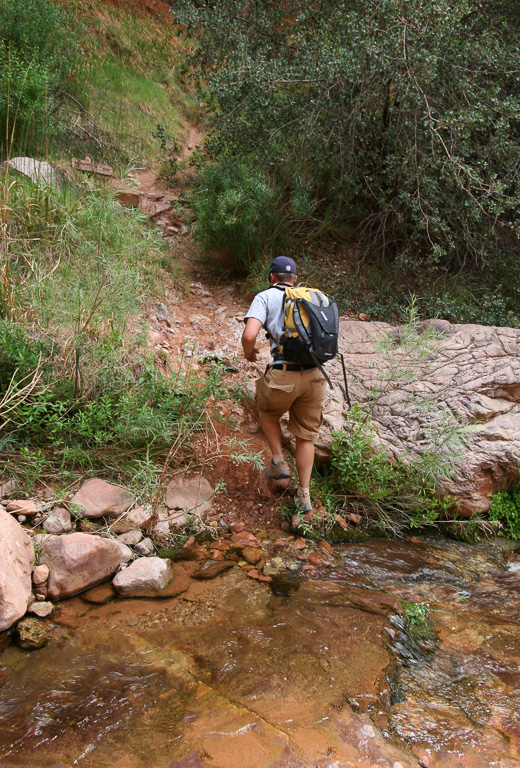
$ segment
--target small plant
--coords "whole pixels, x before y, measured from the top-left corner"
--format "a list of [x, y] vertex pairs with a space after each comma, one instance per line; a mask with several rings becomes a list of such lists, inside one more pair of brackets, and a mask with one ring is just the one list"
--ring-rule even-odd
[[406, 601], [401, 599], [401, 603], [407, 623], [410, 627], [415, 628], [425, 625], [429, 616], [429, 606], [427, 603]]
[[516, 540], [520, 540], [520, 491], [514, 491], [510, 492], [505, 491], [494, 494], [492, 497], [490, 509], [488, 514], [491, 521], [496, 521], [500, 523], [502, 527], [498, 531], [498, 536], [502, 536]]

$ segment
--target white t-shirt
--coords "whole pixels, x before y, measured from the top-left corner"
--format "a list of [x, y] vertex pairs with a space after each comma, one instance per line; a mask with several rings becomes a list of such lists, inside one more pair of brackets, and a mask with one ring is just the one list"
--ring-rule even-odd
[[[270, 288], [257, 294], [253, 300], [244, 320], [245, 323], [248, 318], [254, 318], [260, 321], [270, 337], [271, 354], [274, 358], [278, 350], [277, 344], [283, 334], [284, 327], [283, 318], [283, 303], [285, 292], [280, 288], [273, 287]], [[277, 357], [277, 361], [286, 362], [282, 357]]]

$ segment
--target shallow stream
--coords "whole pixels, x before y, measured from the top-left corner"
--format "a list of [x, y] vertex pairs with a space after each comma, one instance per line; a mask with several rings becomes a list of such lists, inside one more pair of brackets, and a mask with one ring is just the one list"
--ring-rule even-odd
[[[11, 646], [0, 655], [0, 765], [28, 768], [104, 768], [342, 768], [375, 766], [379, 768], [520, 766], [520, 556], [510, 547], [487, 544], [472, 546], [431, 537], [414, 542], [373, 541], [336, 547], [333, 558], [312, 577], [299, 577], [299, 562], [290, 545], [272, 555], [288, 578], [275, 579], [274, 588], [253, 582], [237, 568], [202, 586], [198, 583], [180, 598], [161, 600], [117, 600], [102, 606], [90, 605], [77, 598], [61, 603], [54, 617], [53, 639], [44, 650], [29, 653]], [[428, 603], [431, 621], [424, 632], [412, 628], [398, 612], [397, 595], [407, 601]]]

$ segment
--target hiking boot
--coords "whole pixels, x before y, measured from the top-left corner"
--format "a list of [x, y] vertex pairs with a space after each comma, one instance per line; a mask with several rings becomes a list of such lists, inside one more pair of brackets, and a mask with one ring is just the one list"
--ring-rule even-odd
[[305, 514], [313, 511], [313, 507], [310, 496], [308, 492], [301, 491], [297, 491], [296, 497], [297, 505], [300, 514]]
[[287, 461], [283, 460], [275, 464], [273, 460], [265, 471], [265, 477], [270, 480], [279, 480], [288, 479], [291, 477]]

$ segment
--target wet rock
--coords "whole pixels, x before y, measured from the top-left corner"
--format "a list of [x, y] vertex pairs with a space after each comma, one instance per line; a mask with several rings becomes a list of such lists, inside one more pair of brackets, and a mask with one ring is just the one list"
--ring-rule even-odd
[[80, 598], [85, 602], [91, 604], [100, 605], [105, 604], [114, 599], [117, 595], [110, 581], [95, 587], [80, 594]]
[[26, 650], [36, 650], [42, 648], [47, 644], [49, 637], [48, 629], [36, 618], [28, 617], [18, 622], [15, 629], [15, 640], [18, 646]]
[[105, 580], [116, 572], [121, 563], [127, 563], [133, 556], [129, 548], [117, 541], [83, 533], [73, 533], [61, 536], [47, 536], [42, 545], [41, 563], [49, 566], [48, 593], [52, 601], [73, 595]]
[[0, 632], [6, 630], [25, 614], [29, 602], [31, 598], [31, 583], [32, 567], [34, 559], [34, 549], [31, 539], [17, 521], [0, 506]]
[[34, 602], [28, 607], [28, 612], [35, 615], [40, 618], [45, 618], [50, 615], [54, 611], [54, 606], [52, 603], [45, 601], [39, 602]]
[[154, 546], [152, 541], [150, 538], [146, 538], [135, 545], [135, 551], [144, 556], [148, 556], [154, 554]]
[[202, 580], [209, 580], [214, 578], [233, 567], [234, 563], [227, 561], [216, 562], [208, 561], [193, 575], [195, 579]]
[[201, 758], [198, 753], [194, 752], [189, 756], [179, 760], [174, 760], [167, 768], [206, 768], [205, 764]]
[[247, 572], [247, 576], [252, 579], [255, 580], [266, 583], [272, 583], [272, 577], [256, 569], [252, 569]]
[[262, 560], [263, 554], [260, 549], [246, 546], [242, 550], [242, 555], [247, 562], [254, 565], [258, 563]]
[[171, 561], [156, 557], [146, 557], [136, 560], [123, 570], [118, 573], [113, 580], [113, 585], [118, 594], [127, 597], [160, 597], [172, 580], [174, 573]]
[[137, 528], [124, 533], [119, 536], [119, 540], [128, 546], [134, 546], [140, 542], [143, 538], [143, 535], [140, 529]]
[[330, 556], [334, 556], [334, 551], [332, 546], [331, 546], [326, 540], [319, 541], [318, 546], [321, 551], [326, 554]]
[[60, 534], [70, 532], [72, 528], [71, 517], [70, 513], [66, 509], [59, 507], [55, 507], [44, 521], [43, 523], [43, 527], [48, 534]]
[[131, 530], [142, 527], [149, 521], [152, 516], [151, 508], [139, 506], [131, 510], [119, 518], [110, 526], [110, 530], [114, 533], [119, 534], [125, 533]]
[[31, 516], [36, 514], [38, 510], [34, 501], [30, 500], [12, 500], [7, 503], [6, 508], [7, 512], [11, 514], [20, 515]]
[[230, 539], [230, 544], [232, 549], [242, 549], [243, 547], [247, 547], [251, 548], [256, 547], [260, 547], [260, 544], [256, 537], [251, 533], [247, 531], [243, 531], [232, 535]]
[[95, 478], [85, 481], [80, 489], [73, 497], [70, 503], [76, 506], [82, 516], [91, 519], [98, 518], [105, 515], [110, 515], [115, 516], [127, 511], [134, 501], [133, 495], [127, 490], [119, 486], [110, 484], [100, 479]]
[[179, 476], [175, 478], [168, 484], [166, 492], [166, 503], [169, 508], [188, 511], [195, 510], [200, 514], [208, 512], [212, 507], [210, 501], [214, 492], [208, 481], [200, 475], [188, 477]]
[[46, 583], [48, 579], [49, 573], [49, 568], [45, 564], [40, 564], [35, 567], [32, 574], [32, 581], [35, 586], [40, 586]]

